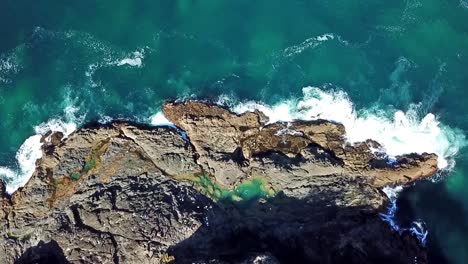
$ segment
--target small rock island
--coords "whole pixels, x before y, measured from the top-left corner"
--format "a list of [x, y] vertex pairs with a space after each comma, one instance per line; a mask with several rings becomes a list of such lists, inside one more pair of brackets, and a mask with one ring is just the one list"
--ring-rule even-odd
[[351, 145], [346, 142], [344, 125], [324, 120], [269, 123], [268, 117], [259, 111], [236, 114], [224, 107], [202, 102], [188, 101], [177, 103], [168, 103], [163, 106], [163, 113], [174, 126], [156, 127], [119, 121], [104, 125], [89, 124], [65, 138], [59, 133], [50, 133], [43, 138], [43, 157], [37, 162], [35, 171], [28, 183], [10, 196], [5, 193], [5, 186], [0, 181], [0, 263], [283, 263], [427, 263], [426, 250], [410, 232], [395, 233], [379, 214], [386, 210], [389, 200], [381, 189], [385, 186], [404, 185], [437, 173], [437, 156], [433, 154], [409, 154], [390, 159], [385, 154], [372, 151], [381, 147], [379, 143], [371, 140]]

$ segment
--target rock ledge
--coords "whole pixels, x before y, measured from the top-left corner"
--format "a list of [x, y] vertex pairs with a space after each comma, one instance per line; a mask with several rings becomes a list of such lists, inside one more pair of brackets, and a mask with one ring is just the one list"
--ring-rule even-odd
[[342, 125], [323, 120], [271, 124], [262, 112], [251, 112], [237, 115], [222, 107], [194, 101], [169, 103], [163, 106], [164, 115], [178, 127], [150, 127], [131, 123], [117, 122], [102, 126], [88, 126], [77, 131], [64, 140], [62, 134], [52, 133], [44, 137], [43, 158], [38, 161], [35, 173], [26, 185], [9, 197], [5, 196], [4, 183], [0, 183], [0, 263], [290, 263], [414, 263], [427, 263], [426, 252], [410, 233], [396, 234], [378, 217], [389, 201], [380, 189], [384, 186], [409, 183], [437, 173], [437, 156], [433, 154], [411, 154], [398, 157], [394, 161], [370, 151], [381, 146], [372, 140], [352, 145], [345, 144], [345, 129]]

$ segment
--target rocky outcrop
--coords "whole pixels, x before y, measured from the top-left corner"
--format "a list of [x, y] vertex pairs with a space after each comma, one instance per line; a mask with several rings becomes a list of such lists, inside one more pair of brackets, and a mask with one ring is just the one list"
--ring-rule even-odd
[[[237, 115], [219, 106], [212, 106], [199, 102], [190, 101], [185, 103], [166, 104], [163, 109], [165, 116], [188, 134], [193, 145], [200, 155], [198, 162], [204, 168], [216, 177], [219, 182], [228, 185], [235, 185], [238, 181], [258, 173], [267, 174], [264, 168], [272, 156], [280, 156], [292, 162], [284, 161], [273, 165], [288, 168], [295, 168], [295, 164], [309, 175], [316, 176], [317, 172], [328, 175], [344, 174], [348, 177], [362, 177], [375, 187], [380, 187], [393, 184], [404, 184], [422, 177], [433, 175], [437, 170], [437, 158], [435, 154], [409, 155], [397, 157], [395, 161], [391, 161], [383, 155], [375, 155], [372, 150], [381, 147], [377, 142], [371, 140], [353, 145], [345, 143], [345, 129], [343, 125], [323, 120], [268, 124], [268, 118], [259, 112], [250, 112]], [[282, 189], [287, 186], [277, 186]]]
[[374, 154], [379, 144], [371, 140], [353, 145], [346, 144], [344, 126], [323, 120], [270, 124], [267, 117], [259, 111], [237, 115], [222, 107], [190, 101], [185, 103], [166, 104], [163, 109], [165, 116], [178, 127], [154, 127], [118, 122], [107, 125], [88, 125], [64, 139], [62, 134], [50, 133], [43, 138], [43, 158], [38, 161], [36, 171], [26, 186], [7, 198], [4, 194], [4, 185], [0, 183], [0, 263], [277, 263], [403, 263], [426, 263], [425, 251], [410, 233], [397, 234], [378, 217], [389, 201], [379, 188], [386, 185], [402, 184], [433, 175], [437, 170], [437, 157], [432, 154], [409, 154], [390, 161], [384, 154]]

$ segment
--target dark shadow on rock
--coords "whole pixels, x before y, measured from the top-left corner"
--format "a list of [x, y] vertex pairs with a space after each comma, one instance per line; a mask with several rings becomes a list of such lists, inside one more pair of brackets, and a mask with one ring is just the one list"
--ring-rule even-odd
[[334, 204], [335, 199], [339, 199], [342, 194], [322, 191], [301, 199], [293, 198], [280, 194], [273, 198], [266, 200], [255, 200], [239, 203], [224, 201], [219, 203], [196, 233], [187, 239], [169, 249], [169, 254], [175, 257], [174, 263], [244, 263], [253, 256], [270, 255], [281, 263], [346, 263], [350, 264], [383, 263], [414, 263], [416, 257], [419, 264], [426, 263], [425, 252], [416, 239], [409, 232], [401, 235], [392, 231], [388, 225], [381, 220], [377, 212], [364, 207], [339, 207]]
[[4, 181], [0, 178], [0, 199], [4, 198], [8, 198], [9, 197], [7, 192], [6, 191], [6, 185]]
[[47, 243], [40, 241], [37, 246], [29, 248], [21, 255], [19, 259], [15, 261], [15, 264], [65, 264], [69, 263], [65, 257], [62, 248], [58, 244], [58, 243], [53, 240]]
[[[449, 260], [447, 255], [455, 253], [446, 251], [450, 250], [446, 244], [444, 248], [441, 244], [445, 240], [452, 240], [451, 234], [468, 234], [468, 220], [465, 214], [462, 214], [465, 210], [464, 206], [449, 193], [444, 182], [435, 183], [428, 181], [422, 181], [415, 185], [405, 189], [400, 195], [397, 202], [398, 209], [397, 214], [397, 220], [404, 226], [408, 226], [416, 219], [420, 219], [425, 222], [429, 232], [427, 244], [429, 262], [438, 264], [453, 263], [453, 261]], [[465, 241], [459, 241], [459, 252], [462, 251], [466, 252], [467, 247]], [[456, 263], [467, 263], [466, 259]]]

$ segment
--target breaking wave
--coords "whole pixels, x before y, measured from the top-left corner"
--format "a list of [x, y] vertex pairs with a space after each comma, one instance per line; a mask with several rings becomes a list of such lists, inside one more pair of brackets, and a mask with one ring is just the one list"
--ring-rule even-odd
[[28, 137], [20, 147], [15, 156], [16, 160], [16, 164], [15, 168], [0, 166], [0, 178], [3, 178], [6, 183], [6, 191], [11, 194], [21, 187], [25, 185], [33, 174], [36, 167], [36, 161], [42, 157], [42, 144], [41, 139], [50, 131], [63, 133], [65, 138], [75, 131], [81, 120], [75, 116], [78, 111], [76, 107], [70, 105], [65, 108], [63, 117], [61, 118], [50, 119], [50, 120], [34, 127], [35, 135]]
[[346, 130], [346, 139], [351, 144], [369, 139], [375, 140], [383, 146], [380, 150], [393, 157], [404, 154], [413, 153], [434, 153], [439, 156], [438, 163], [439, 169], [446, 169], [453, 166], [453, 158], [466, 143], [465, 137], [461, 131], [442, 124], [434, 114], [430, 113], [422, 115], [418, 109], [421, 104], [412, 104], [406, 112], [394, 109], [384, 109], [378, 106], [366, 109], [356, 109], [353, 103], [345, 92], [340, 90], [327, 91], [314, 87], [304, 87], [303, 92], [303, 97], [298, 99], [291, 99], [272, 105], [251, 101], [235, 104], [226, 100], [226, 96], [221, 98], [220, 103], [229, 104], [235, 113], [258, 110], [264, 112], [270, 119], [270, 123], [282, 121], [325, 119], [343, 124]]
[[157, 112], [157, 113], [150, 117], [150, 124], [156, 126], [174, 126], [174, 124], [167, 119], [161, 111]]
[[[327, 91], [314, 87], [304, 87], [302, 98], [292, 99], [271, 105], [250, 101], [242, 103], [233, 102], [229, 97], [221, 96], [218, 103], [229, 105], [233, 111], [239, 114], [248, 111], [260, 110], [268, 116], [270, 123], [281, 121], [288, 122], [295, 120], [310, 120], [323, 119], [337, 122], [343, 124], [346, 130], [346, 141], [351, 144], [369, 139], [375, 140], [381, 144], [383, 148], [376, 151], [385, 153], [391, 157], [412, 153], [434, 153], [438, 155], [438, 168], [444, 170], [448, 170], [454, 167], [454, 157], [462, 147], [466, 145], [465, 136], [460, 130], [443, 125], [433, 113], [421, 113], [420, 108], [422, 104], [411, 104], [406, 112], [391, 108], [385, 109], [377, 105], [372, 108], [364, 109], [356, 109], [353, 103], [345, 92], [339, 90]], [[388, 223], [394, 231], [399, 232], [409, 231], [418, 238], [422, 245], [426, 244], [428, 232], [423, 221], [413, 221], [409, 227], [401, 227], [394, 218], [397, 211], [397, 196], [403, 190], [402, 186], [382, 188], [390, 202], [387, 212], [381, 214], [381, 218]]]
[[[357, 109], [344, 91], [327, 91], [314, 87], [304, 87], [303, 92], [303, 97], [283, 101], [272, 105], [251, 101], [239, 103], [226, 96], [221, 96], [218, 103], [230, 106], [235, 113], [257, 110], [264, 112], [270, 119], [270, 123], [281, 121], [325, 119], [343, 124], [346, 129], [346, 138], [350, 144], [371, 139], [378, 141], [383, 147], [378, 151], [385, 151], [390, 157], [409, 153], [436, 153], [439, 157], [439, 169], [450, 168], [453, 163], [453, 158], [460, 148], [465, 145], [465, 137], [459, 130], [443, 125], [434, 114], [420, 115], [417, 104], [412, 105], [406, 112], [400, 110], [379, 108]], [[72, 106], [66, 106], [63, 117], [50, 120], [35, 127], [35, 134], [25, 141], [16, 154], [17, 168], [0, 167], [0, 177], [4, 178], [7, 183], [7, 190], [10, 194], [26, 183], [34, 172], [36, 160], [42, 156], [41, 147], [41, 139], [49, 130], [62, 132], [66, 136], [73, 132], [83, 120], [76, 117], [78, 109]], [[145, 121], [156, 126], [173, 126], [160, 111]], [[112, 117], [104, 116], [100, 121], [105, 123], [111, 121]]]

